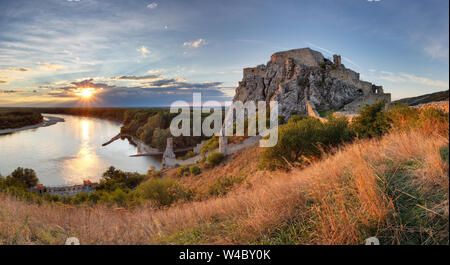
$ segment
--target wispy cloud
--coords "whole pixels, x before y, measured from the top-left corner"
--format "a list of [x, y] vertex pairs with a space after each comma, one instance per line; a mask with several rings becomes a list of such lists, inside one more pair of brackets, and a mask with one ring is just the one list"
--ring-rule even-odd
[[183, 46], [188, 47], [192, 47], [197, 48], [201, 46], [201, 45], [205, 45], [206, 43], [206, 41], [204, 39], [200, 38], [199, 39], [191, 42], [185, 42], [184, 41]]
[[141, 46], [140, 48], [136, 48], [138, 49], [136, 50], [142, 54], [142, 56], [147, 57], [147, 56], [150, 52], [146, 46]]
[[29, 71], [29, 69], [23, 68], [16, 68], [10, 67], [5, 69], [6, 71], [21, 72], [25, 72]]
[[158, 69], [154, 70], [148, 70], [147, 73], [150, 74], [156, 74], [161, 73], [165, 71], [164, 69]]
[[417, 76], [412, 74], [404, 73], [395, 73], [387, 71], [371, 69], [369, 72], [371, 76], [382, 80], [394, 83], [405, 83], [416, 84], [435, 87], [445, 88], [449, 88], [449, 83], [444, 81], [438, 80], [434, 80], [429, 78]]
[[424, 48], [424, 52], [433, 59], [448, 59], [449, 55], [449, 47], [448, 36], [445, 38], [436, 38], [430, 39], [428, 43]]
[[158, 5], [158, 3], [154, 2], [149, 4], [148, 3], [147, 8], [151, 9], [155, 9]]
[[0, 93], [8, 94], [12, 94], [24, 92], [21, 90], [0, 90]]
[[152, 80], [157, 79], [163, 77], [159, 75], [146, 75], [144, 76], [127, 76], [113, 77], [110, 79], [117, 80]]
[[[316, 45], [309, 42], [306, 42], [306, 46], [307, 45], [311, 47], [319, 50], [331, 56], [332, 55], [337, 54], [337, 53], [322, 47]], [[350, 59], [346, 57], [342, 56], [341, 56], [343, 60], [357, 67], [360, 67], [357, 63]]]
[[39, 64], [38, 68], [42, 70], [45, 70], [56, 71], [62, 68], [63, 68], [63, 66], [59, 64], [43, 63], [37, 63]]

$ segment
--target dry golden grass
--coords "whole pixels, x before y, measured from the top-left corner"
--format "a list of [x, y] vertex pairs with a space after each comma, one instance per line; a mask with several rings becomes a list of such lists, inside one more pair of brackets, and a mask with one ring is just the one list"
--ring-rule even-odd
[[[311, 244], [361, 244], [368, 236], [379, 236], [384, 244], [404, 243], [405, 236], [409, 240], [413, 230], [421, 229], [398, 221], [398, 216], [405, 210], [416, 212], [424, 220], [437, 224], [435, 228], [426, 226], [420, 234], [424, 243], [448, 242], [448, 164], [443, 161], [440, 155], [440, 149], [448, 144], [448, 137], [428, 132], [424, 134], [419, 131], [394, 132], [378, 140], [361, 140], [349, 145], [303, 169], [293, 169], [289, 172], [276, 172], [256, 171], [258, 151], [252, 148], [229, 159], [227, 164], [203, 172], [201, 177], [193, 176], [182, 181], [191, 181], [191, 186], [199, 188], [218, 177], [233, 174], [248, 174], [248, 183], [222, 197], [213, 197], [200, 201], [179, 204], [168, 208], [156, 209], [150, 204], [131, 210], [101, 206], [89, 207], [73, 207], [46, 203], [41, 205], [28, 203], [0, 194], [0, 244], [62, 244], [68, 236], [78, 237], [82, 244], [127, 244], [180, 243], [234, 244], [238, 243]], [[425, 206], [418, 196], [426, 198], [434, 196], [440, 194], [439, 200], [429, 200]], [[403, 197], [408, 198], [408, 207], [404, 210], [405, 204], [400, 204]], [[410, 190], [417, 191], [412, 196]]]
[[260, 172], [256, 173], [257, 171], [260, 152], [260, 149], [256, 147], [252, 147], [241, 151], [238, 153], [228, 156], [220, 165], [210, 168], [202, 167], [202, 172], [198, 175], [194, 175], [192, 174], [188, 176], [178, 177], [177, 174], [178, 168], [170, 169], [164, 172], [164, 177], [169, 177], [196, 191], [196, 200], [200, 200], [209, 197], [208, 192], [208, 188], [218, 179], [227, 176], [231, 176], [240, 177], [246, 181], [240, 184], [246, 186], [250, 183], [256, 182], [258, 178], [261, 178], [264, 173]]

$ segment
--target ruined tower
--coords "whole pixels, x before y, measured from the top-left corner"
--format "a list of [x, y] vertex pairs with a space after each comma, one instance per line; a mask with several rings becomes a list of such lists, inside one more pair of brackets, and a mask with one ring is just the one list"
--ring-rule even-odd
[[333, 55], [333, 60], [334, 64], [336, 67], [340, 67], [341, 65], [341, 56], [339, 55], [335, 55], [337, 54]]
[[171, 137], [167, 139], [167, 143], [165, 151], [163, 155], [164, 158], [176, 158], [175, 154], [173, 150], [173, 138]]

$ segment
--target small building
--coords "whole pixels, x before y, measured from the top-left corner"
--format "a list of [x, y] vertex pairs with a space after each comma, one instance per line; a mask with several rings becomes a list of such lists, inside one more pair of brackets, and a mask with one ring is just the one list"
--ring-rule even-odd
[[30, 188], [30, 191], [34, 192], [38, 192], [42, 194], [48, 194], [62, 196], [75, 196], [80, 193], [86, 193], [88, 194], [95, 191], [95, 186], [99, 184], [97, 183], [93, 183], [89, 180], [84, 180], [82, 185], [80, 184], [68, 186], [48, 187], [43, 186], [42, 184], [38, 184], [36, 187]]

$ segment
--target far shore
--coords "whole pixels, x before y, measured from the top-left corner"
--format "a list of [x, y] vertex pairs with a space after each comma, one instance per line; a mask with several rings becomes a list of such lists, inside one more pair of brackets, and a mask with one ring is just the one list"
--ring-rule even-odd
[[13, 133], [25, 130], [34, 129], [41, 127], [45, 127], [53, 125], [59, 122], [63, 122], [66, 121], [62, 118], [49, 116], [44, 116], [44, 121], [40, 123], [33, 125], [26, 126], [18, 128], [6, 129], [0, 130], [0, 135]]

